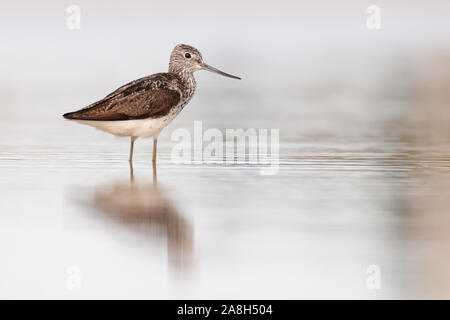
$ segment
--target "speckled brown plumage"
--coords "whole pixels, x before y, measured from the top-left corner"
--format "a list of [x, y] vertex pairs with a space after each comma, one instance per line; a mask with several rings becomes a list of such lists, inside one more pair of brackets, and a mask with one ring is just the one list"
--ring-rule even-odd
[[189, 91], [181, 78], [177, 74], [163, 73], [159, 73], [151, 76], [145, 77], [131, 82], [121, 87], [101, 100], [94, 103], [78, 111], [64, 114], [66, 119], [85, 120], [110, 121], [113, 120], [126, 120], [163, 117], [168, 114], [172, 108], [177, 106], [180, 102], [183, 96], [188, 96]]

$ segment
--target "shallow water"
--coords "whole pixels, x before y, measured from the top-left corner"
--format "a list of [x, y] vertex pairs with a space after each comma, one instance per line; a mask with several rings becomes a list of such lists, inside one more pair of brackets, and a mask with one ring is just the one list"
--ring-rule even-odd
[[[297, 119], [317, 119], [293, 124], [288, 122], [280, 130], [280, 160], [278, 175], [260, 176], [260, 165], [244, 163], [228, 164], [173, 164], [170, 155], [174, 144], [169, 133], [179, 127], [193, 129], [193, 118], [205, 119], [206, 127], [228, 127], [240, 108], [239, 104], [219, 123], [207, 112], [180, 118], [160, 138], [156, 181], [151, 167], [151, 140], [136, 141], [134, 167], [131, 172], [127, 162], [128, 140], [114, 138], [90, 128], [66, 122], [51, 112], [39, 113], [46, 125], [25, 119], [20, 123], [31, 134], [23, 135], [11, 122], [3, 121], [2, 133], [17, 132], [3, 140], [0, 153], [1, 195], [0, 236], [2, 297], [83, 298], [412, 298], [449, 296], [447, 280], [450, 183], [450, 154], [445, 140], [426, 141], [427, 126], [413, 120], [395, 125], [409, 107], [407, 101], [377, 109], [371, 116], [358, 112], [359, 105], [354, 106], [353, 118], [348, 119], [346, 111], [326, 112], [332, 108], [318, 110], [324, 99], [314, 101], [315, 109], [305, 108], [302, 101], [296, 111], [288, 110]], [[369, 291], [367, 267], [377, 265], [381, 271], [381, 289]], [[279, 118], [267, 116], [262, 124], [282, 122]], [[240, 119], [241, 128], [258, 127], [250, 120], [245, 126]], [[71, 284], [75, 276], [80, 281], [74, 288]]]
[[[189, 5], [167, 24], [166, 17], [171, 8], [144, 2], [127, 7], [82, 3], [85, 23], [79, 32], [66, 31], [63, 21], [64, 8], [49, 1], [26, 14], [18, 4], [5, 20], [9, 27], [1, 28], [6, 40], [2, 42], [2, 71], [0, 77], [0, 298], [8, 298], [388, 298], [450, 298], [450, 114], [448, 107], [450, 87], [450, 54], [442, 39], [448, 39], [447, 1], [430, 8], [425, 4], [383, 4], [383, 29], [377, 33], [365, 30], [365, 8], [348, 1], [345, 5], [285, 3], [274, 10], [269, 3], [262, 5], [258, 15], [250, 5], [237, 12], [201, 2], [203, 12]], [[156, 178], [151, 166], [151, 140], [136, 140], [133, 171], [127, 163], [129, 142], [63, 119], [60, 115], [95, 101], [126, 82], [154, 72], [163, 71], [174, 40], [198, 43], [208, 63], [244, 78], [241, 82], [199, 72], [196, 96], [160, 137]], [[179, 127], [193, 133], [194, 121], [202, 121], [203, 129], [280, 129], [279, 169], [276, 175], [261, 175], [261, 165], [242, 162], [230, 164], [173, 164], [171, 154], [176, 143], [170, 136]], [[380, 271], [380, 287], [374, 290], [370, 283], [373, 268]], [[28, 18], [36, 11], [47, 19]], [[127, 39], [127, 45], [117, 45], [117, 38]]]

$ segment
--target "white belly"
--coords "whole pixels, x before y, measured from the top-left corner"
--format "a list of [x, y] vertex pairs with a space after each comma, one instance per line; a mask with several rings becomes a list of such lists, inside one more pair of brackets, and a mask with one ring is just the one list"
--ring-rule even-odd
[[89, 125], [94, 127], [99, 130], [107, 132], [117, 136], [121, 136], [140, 137], [144, 138], [149, 137], [157, 137], [164, 127], [170, 123], [174, 117], [169, 115], [163, 117], [154, 119], [121, 120], [113, 121], [104, 121], [82, 120], [73, 120], [79, 123]]

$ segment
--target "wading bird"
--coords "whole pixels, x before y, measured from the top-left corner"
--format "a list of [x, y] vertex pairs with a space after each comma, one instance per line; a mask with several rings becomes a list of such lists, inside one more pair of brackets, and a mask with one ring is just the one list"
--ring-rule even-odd
[[228, 77], [236, 79], [240, 78], [221, 71], [204, 63], [201, 53], [194, 47], [180, 43], [173, 50], [170, 57], [168, 73], [158, 73], [135, 80], [119, 88], [104, 98], [80, 110], [64, 114], [64, 118], [92, 126], [100, 130], [119, 136], [126, 136], [131, 137], [129, 161], [132, 162], [133, 156], [134, 141], [138, 138], [154, 137], [152, 162], [156, 163], [157, 140], [160, 133], [180, 112], [193, 96], [196, 88], [196, 83], [193, 73], [198, 70], [207, 70]]

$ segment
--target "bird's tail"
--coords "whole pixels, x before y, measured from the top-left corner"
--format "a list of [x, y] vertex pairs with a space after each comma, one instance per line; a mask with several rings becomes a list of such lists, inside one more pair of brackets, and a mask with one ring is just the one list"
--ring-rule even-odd
[[74, 114], [76, 113], [74, 112], [71, 112], [63, 114], [63, 117], [66, 119], [75, 119]]

